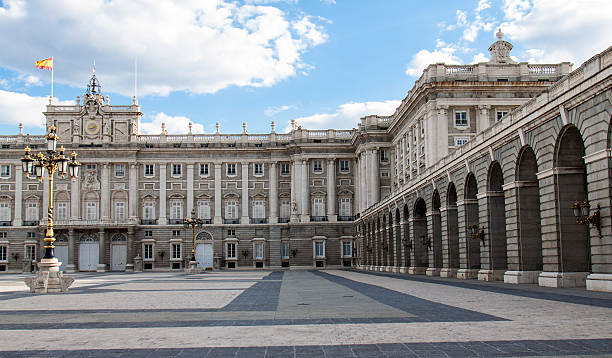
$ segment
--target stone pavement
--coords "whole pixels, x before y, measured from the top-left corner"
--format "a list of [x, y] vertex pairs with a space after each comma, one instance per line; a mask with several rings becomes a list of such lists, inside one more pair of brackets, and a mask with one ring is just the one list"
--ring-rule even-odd
[[30, 294], [23, 283], [24, 275], [0, 275], [0, 356], [92, 357], [408, 357], [549, 356], [612, 356], [612, 294], [586, 291], [582, 289], [552, 289], [529, 285], [514, 286], [497, 283], [339, 270], [319, 271], [219, 271], [190, 276], [178, 273], [76, 274], [76, 283], [69, 293], [44, 295]]

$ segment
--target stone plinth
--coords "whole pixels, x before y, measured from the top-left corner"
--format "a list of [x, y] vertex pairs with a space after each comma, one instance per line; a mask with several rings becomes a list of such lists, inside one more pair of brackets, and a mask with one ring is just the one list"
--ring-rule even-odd
[[539, 274], [538, 283], [539, 285], [545, 287], [564, 287], [568, 288], [575, 287], [586, 287], [586, 279], [589, 274], [588, 272], [543, 272]]
[[426, 270], [426, 268], [424, 267], [409, 267], [408, 269], [408, 273], [411, 274], [420, 275], [424, 275]]
[[451, 268], [442, 268], [440, 271], [440, 277], [447, 278], [455, 278], [457, 274], [457, 269]]
[[427, 268], [426, 271], [426, 276], [440, 276], [440, 269], [438, 268]]
[[455, 276], [459, 279], [473, 279], [477, 278], [479, 269], [458, 269], [457, 272], [457, 276]]
[[504, 275], [504, 283], [513, 284], [521, 284], [534, 283], [538, 283], [538, 277], [541, 271], [506, 271]]
[[405, 273], [407, 272], [407, 268], [403, 266], [402, 265], [399, 269], [399, 273]]
[[126, 266], [125, 271], [128, 272], [134, 272], [134, 264], [126, 264]]
[[500, 281], [504, 279], [504, 276], [505, 270], [484, 270], [482, 269], [478, 271], [478, 280], [485, 281]]
[[55, 258], [50, 259], [43, 259], [38, 264], [38, 270], [35, 277], [29, 277], [24, 280], [32, 293], [44, 293], [67, 292], [69, 287], [74, 281], [74, 277], [64, 277], [62, 272], [59, 269], [61, 263]]
[[202, 272], [202, 268], [198, 266], [198, 262], [196, 261], [191, 261], [189, 263], [189, 267], [186, 269], [186, 273], [189, 274], [198, 274]]
[[587, 290], [598, 291], [608, 292], [612, 292], [612, 274], [589, 274], [586, 279], [586, 286]]

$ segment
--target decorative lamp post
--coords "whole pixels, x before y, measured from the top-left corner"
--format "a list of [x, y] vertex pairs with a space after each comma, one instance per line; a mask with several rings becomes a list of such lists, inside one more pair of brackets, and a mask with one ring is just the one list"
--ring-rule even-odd
[[576, 222], [583, 225], [587, 226], [587, 228], [591, 225], [598, 229], [599, 237], [601, 237], [601, 217], [600, 204], [598, 204], [596, 209], [591, 216], [590, 211], [591, 205], [587, 199], [584, 199], [581, 205], [578, 201], [575, 201], [574, 205], [572, 206], [573, 212], [576, 218]]
[[198, 273], [199, 271], [196, 260], [195, 255], [195, 227], [201, 228], [203, 224], [203, 220], [196, 216], [196, 212], [194, 207], [191, 212], [191, 217], [184, 217], [183, 224], [186, 229], [190, 227], [192, 228], [192, 244], [191, 257], [189, 265], [188, 273]]
[[26, 278], [26, 283], [30, 288], [32, 292], [43, 293], [60, 291], [65, 292], [75, 279], [63, 276], [59, 269], [60, 264], [54, 256], [54, 252], [53, 209], [54, 175], [56, 171], [60, 177], [64, 178], [68, 174], [73, 180], [77, 180], [80, 164], [76, 159], [77, 154], [73, 152], [70, 159], [66, 158], [63, 146], [57, 151], [57, 138], [55, 126], [50, 126], [49, 133], [45, 136], [46, 142], [46, 155], [40, 152], [34, 156], [30, 153], [31, 149], [26, 146], [24, 157], [21, 158], [22, 164], [22, 169], [27, 178], [36, 177], [39, 182], [43, 182], [45, 170], [48, 175], [49, 187], [48, 197], [47, 224], [44, 241], [45, 254], [38, 265], [39, 267], [36, 278]]

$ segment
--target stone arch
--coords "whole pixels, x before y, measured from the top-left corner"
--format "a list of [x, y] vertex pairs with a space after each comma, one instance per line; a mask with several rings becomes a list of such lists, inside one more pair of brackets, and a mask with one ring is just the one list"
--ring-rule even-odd
[[427, 227], [427, 221], [426, 217], [427, 209], [425, 200], [420, 197], [414, 202], [413, 213], [413, 234], [414, 240], [413, 244], [414, 250], [415, 267], [424, 268], [428, 266], [428, 248], [422, 243], [429, 239]]
[[389, 254], [390, 248], [388, 243], [389, 241], [387, 229], [387, 214], [383, 209], [380, 235], [381, 235], [380, 239], [381, 255], [381, 266], [389, 266]]
[[487, 178], [487, 184], [488, 228], [484, 230], [488, 233], [488, 241], [489, 265], [490, 269], [494, 271], [493, 276], [500, 280], [507, 268], [507, 249], [506, 238], [505, 201], [503, 187], [503, 174], [501, 166], [498, 161], [493, 161], [489, 168]]
[[518, 229], [518, 269], [521, 271], [539, 271], [543, 270], [541, 227], [539, 184], [537, 177], [538, 167], [536, 156], [533, 150], [530, 146], [525, 146], [520, 150], [516, 166]]
[[81, 236], [79, 239], [80, 242], [95, 242], [99, 241], [98, 234], [96, 233], [86, 233], [82, 235]]
[[431, 214], [432, 232], [432, 244], [431, 249], [433, 262], [432, 263], [434, 268], [438, 269], [442, 268], [442, 227], [440, 210], [441, 208], [441, 201], [439, 193], [437, 189], [434, 189], [432, 196], [432, 210]]
[[401, 229], [400, 212], [399, 207], [396, 206], [394, 212], [393, 220], [394, 222], [393, 228], [394, 226], [394, 249], [396, 253], [395, 260], [395, 266], [402, 266], [402, 260], [401, 237]]
[[446, 202], [447, 226], [448, 248], [448, 266], [452, 269], [456, 269], [460, 267], [459, 238], [457, 207], [457, 194], [455, 184], [450, 182], [447, 189]]
[[127, 237], [122, 233], [118, 233], [114, 235], [113, 234], [111, 241], [112, 242], [127, 242]]
[[404, 220], [402, 229], [404, 233], [404, 237], [405, 239], [403, 243], [404, 247], [404, 261], [403, 263], [405, 267], [411, 267], [411, 252], [413, 249], [410, 232], [409, 213], [409, 209], [407, 204], [404, 204], [402, 211], [403, 211], [403, 218]]
[[395, 240], [393, 228], [393, 215], [392, 208], [389, 208], [388, 215], [387, 226], [386, 231], [387, 229], [388, 247], [388, 266], [395, 266]]
[[480, 255], [480, 240], [472, 238], [469, 234], [468, 227], [475, 225], [479, 227], [479, 210], [477, 197], [478, 191], [476, 176], [471, 172], [466, 176], [464, 191], [465, 222], [466, 232], [466, 269], [476, 270], [481, 268]]
[[198, 233], [195, 238], [196, 241], [212, 241], [213, 239], [213, 238], [212, 234], [206, 231], [202, 231]]
[[559, 268], [560, 272], [590, 272], [589, 232], [587, 227], [577, 223], [572, 208], [575, 201], [582, 202], [587, 196], [587, 187], [586, 168], [583, 157], [585, 153], [584, 142], [578, 128], [571, 124], [566, 126], [561, 130], [555, 146], [553, 166], [553, 172], [555, 177], [556, 211], [558, 220]]

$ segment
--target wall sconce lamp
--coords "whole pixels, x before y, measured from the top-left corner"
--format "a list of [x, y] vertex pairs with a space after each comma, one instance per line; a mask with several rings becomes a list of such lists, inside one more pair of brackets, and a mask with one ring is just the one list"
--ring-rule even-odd
[[291, 252], [292, 257], [295, 258], [297, 256], [298, 250], [299, 249], [292, 249]]
[[468, 226], [468, 231], [472, 239], [480, 239], [484, 247], [485, 243], [485, 237], [484, 227], [480, 228], [478, 224], [475, 224]]
[[427, 247], [427, 249], [428, 251], [431, 247], [431, 239], [427, 238], [425, 235], [421, 235], [420, 237], [421, 243], [422, 245]]
[[16, 252], [11, 255], [15, 262], [17, 262], [19, 258], [19, 253]]
[[413, 246], [411, 241], [406, 238], [403, 238], [402, 240], [407, 249], [412, 249]]
[[577, 223], [584, 225], [588, 227], [591, 224], [597, 228], [600, 238], [601, 236], [601, 222], [600, 203], [597, 204], [597, 208], [593, 214], [589, 216], [590, 210], [591, 205], [586, 198], [581, 205], [577, 200], [572, 207]]
[[161, 259], [162, 261], [165, 255], [165, 252], [163, 251], [159, 251], [159, 252], [158, 254]]
[[243, 257], [246, 259], [249, 255], [249, 250], [243, 250], [242, 253]]
[[382, 248], [384, 251], [388, 251], [389, 247], [388, 244], [383, 244]]

